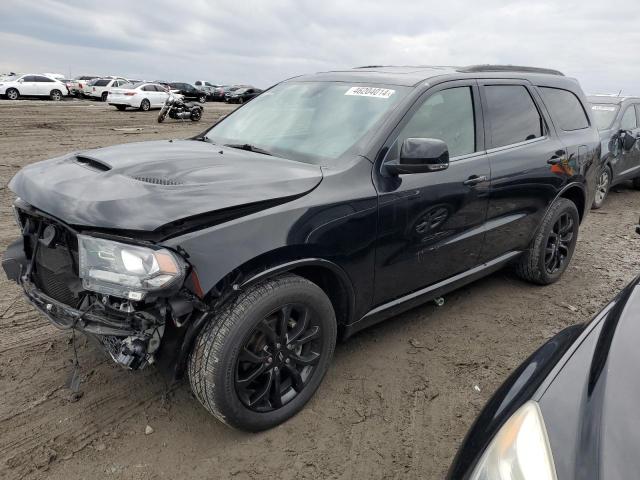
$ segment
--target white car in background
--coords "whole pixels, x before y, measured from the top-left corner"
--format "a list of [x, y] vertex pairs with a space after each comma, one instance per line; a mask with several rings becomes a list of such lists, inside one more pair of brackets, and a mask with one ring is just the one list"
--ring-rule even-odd
[[93, 81], [90, 85], [86, 85], [82, 92], [84, 96], [101, 100], [102, 101], [106, 101], [110, 89], [117, 88], [129, 83], [127, 79], [120, 77], [104, 77]]
[[36, 74], [25, 74], [7, 79], [0, 82], [0, 94], [11, 100], [16, 100], [22, 96], [37, 96], [48, 97], [52, 100], [59, 101], [70, 94], [65, 84], [60, 81], [44, 75]]
[[123, 111], [128, 107], [139, 109], [143, 111], [147, 111], [153, 108], [161, 108], [164, 104], [168, 96], [166, 88], [159, 84], [147, 82], [140, 82], [132, 84], [127, 84], [123, 85], [119, 88], [114, 88], [110, 90], [106, 101], [111, 105], [115, 106], [118, 110]]
[[78, 94], [82, 93], [84, 88], [87, 83], [93, 80], [101, 78], [100, 77], [89, 75], [81, 75], [83, 76], [78, 76], [68, 82], [67, 85], [69, 89], [70, 94]]

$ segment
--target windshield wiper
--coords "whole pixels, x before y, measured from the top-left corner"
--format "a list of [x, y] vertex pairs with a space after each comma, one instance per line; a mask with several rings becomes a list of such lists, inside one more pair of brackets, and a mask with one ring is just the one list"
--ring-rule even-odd
[[249, 144], [224, 144], [225, 147], [233, 148], [238, 149], [244, 150], [252, 152], [266, 155], [273, 156], [274, 155], [270, 152], [266, 150], [256, 146]]

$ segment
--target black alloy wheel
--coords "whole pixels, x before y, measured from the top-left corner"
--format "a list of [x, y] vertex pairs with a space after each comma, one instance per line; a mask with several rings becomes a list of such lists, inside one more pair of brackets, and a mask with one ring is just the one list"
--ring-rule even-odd
[[572, 217], [569, 213], [563, 213], [555, 222], [551, 231], [548, 236], [544, 262], [547, 273], [551, 275], [565, 268], [574, 236], [574, 221]]
[[516, 261], [515, 272], [523, 280], [540, 285], [548, 285], [558, 281], [568, 266], [575, 250], [579, 231], [580, 217], [576, 204], [567, 198], [559, 198], [548, 209], [536, 233], [529, 246]]
[[246, 407], [257, 412], [268, 412], [280, 408], [288, 403], [303, 390], [313, 374], [316, 366], [320, 360], [324, 340], [320, 324], [314, 318], [309, 308], [302, 304], [286, 304], [271, 313], [256, 326], [245, 342], [239, 355], [236, 367], [235, 386], [238, 396]]
[[329, 367], [337, 338], [337, 324], [333, 306], [326, 294], [318, 285], [305, 278], [292, 274], [284, 274], [246, 288], [223, 308], [213, 314], [198, 336], [189, 357], [188, 378], [195, 396], [210, 413], [227, 425], [247, 431], [261, 431], [282, 423], [298, 413], [315, 393]]

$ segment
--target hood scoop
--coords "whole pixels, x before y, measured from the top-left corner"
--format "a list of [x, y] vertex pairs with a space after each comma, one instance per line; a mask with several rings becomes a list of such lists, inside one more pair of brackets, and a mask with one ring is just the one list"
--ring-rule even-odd
[[105, 172], [111, 170], [110, 166], [96, 159], [87, 156], [81, 155], [77, 155], [75, 159], [77, 163], [93, 170]]
[[166, 186], [175, 186], [185, 184], [182, 181], [173, 179], [160, 177], [140, 176], [132, 176], [129, 178], [142, 182], [150, 184]]

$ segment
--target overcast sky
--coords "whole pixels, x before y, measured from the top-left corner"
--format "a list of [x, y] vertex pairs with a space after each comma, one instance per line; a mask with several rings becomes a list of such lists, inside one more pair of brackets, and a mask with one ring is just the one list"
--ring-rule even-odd
[[363, 65], [461, 65], [495, 63], [550, 67], [579, 78], [586, 93], [617, 92], [640, 94], [640, 3], [630, 0], [535, 1], [451, 0], [432, 2], [421, 0], [408, 1], [302, 0], [181, 0], [84, 0], [80, 1], [32, 0], [1, 0], [0, 5], [0, 72], [47, 72], [77, 75], [84, 74], [117, 75], [138, 79], [180, 81], [208, 80], [214, 83], [250, 83], [263, 88], [293, 75]]

